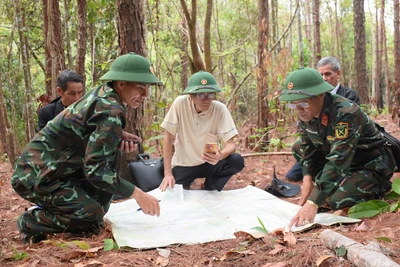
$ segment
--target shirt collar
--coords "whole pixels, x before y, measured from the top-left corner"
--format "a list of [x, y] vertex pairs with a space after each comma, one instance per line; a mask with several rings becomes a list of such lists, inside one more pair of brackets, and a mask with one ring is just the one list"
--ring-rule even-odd
[[336, 87], [331, 91], [331, 94], [337, 94], [337, 92], [340, 86], [340, 83], [338, 83]]

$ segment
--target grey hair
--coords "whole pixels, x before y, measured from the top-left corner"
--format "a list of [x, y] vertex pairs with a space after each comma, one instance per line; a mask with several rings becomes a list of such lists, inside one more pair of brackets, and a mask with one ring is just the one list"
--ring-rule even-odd
[[67, 83], [70, 82], [82, 83], [83, 86], [83, 80], [81, 76], [77, 73], [75, 71], [67, 70], [63, 70], [60, 74], [57, 81], [58, 83], [58, 87], [60, 87], [64, 93], [67, 89]]
[[329, 56], [330, 57], [325, 57], [320, 60], [319, 61], [317, 64], [317, 68], [331, 64], [334, 72], [340, 70], [340, 64], [338, 60], [336, 58]]

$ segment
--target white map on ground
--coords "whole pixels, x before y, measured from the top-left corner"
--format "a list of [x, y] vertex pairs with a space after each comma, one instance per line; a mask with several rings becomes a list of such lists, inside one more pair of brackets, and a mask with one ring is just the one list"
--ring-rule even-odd
[[[217, 191], [193, 190], [184, 190], [181, 185], [175, 185], [174, 189], [167, 189], [164, 193], [158, 189], [148, 192], [160, 200], [161, 213], [159, 217], [146, 215], [142, 211], [138, 211], [139, 206], [133, 198], [119, 203], [113, 203], [105, 217], [111, 224], [114, 237], [120, 247], [144, 249], [163, 247], [173, 244], [194, 244], [235, 238], [234, 233], [238, 231], [245, 231], [249, 233], [258, 233], [252, 228], [260, 225], [258, 218], [262, 221], [268, 231], [287, 226], [292, 218], [300, 208], [300, 206], [287, 202], [272, 195], [261, 189], [252, 186], [248, 186], [242, 189]], [[314, 223], [328, 226], [337, 223], [353, 223], [361, 220], [325, 213], [318, 213]], [[293, 228], [294, 232], [303, 230], [313, 225]]]

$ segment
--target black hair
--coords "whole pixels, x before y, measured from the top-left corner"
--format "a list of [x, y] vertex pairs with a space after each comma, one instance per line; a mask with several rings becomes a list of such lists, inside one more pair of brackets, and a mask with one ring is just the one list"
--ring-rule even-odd
[[60, 74], [57, 81], [58, 83], [58, 87], [60, 87], [64, 93], [67, 89], [67, 83], [69, 82], [73, 82], [82, 83], [83, 86], [83, 80], [81, 76], [77, 73], [75, 71], [67, 70], [63, 70]]

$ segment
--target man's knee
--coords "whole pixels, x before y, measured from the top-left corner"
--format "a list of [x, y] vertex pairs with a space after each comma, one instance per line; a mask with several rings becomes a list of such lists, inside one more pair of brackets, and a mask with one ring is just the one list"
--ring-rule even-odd
[[244, 159], [241, 155], [237, 153], [233, 153], [228, 157], [226, 159], [231, 168], [234, 173], [237, 173], [241, 171], [244, 167]]

